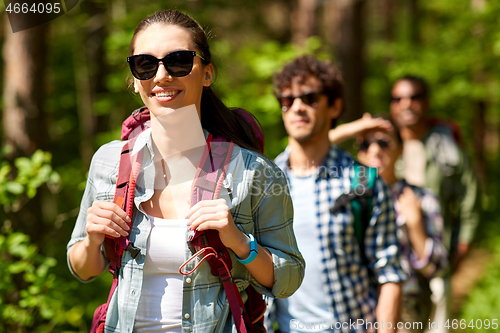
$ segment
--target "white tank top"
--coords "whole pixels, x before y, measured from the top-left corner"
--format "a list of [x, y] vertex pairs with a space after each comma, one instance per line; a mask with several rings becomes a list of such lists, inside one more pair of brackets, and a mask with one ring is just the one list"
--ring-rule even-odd
[[170, 220], [149, 216], [151, 223], [151, 230], [147, 244], [147, 253], [144, 265], [143, 281], [142, 290], [135, 318], [134, 331], [138, 333], [155, 332], [172, 332], [181, 333], [181, 327], [183, 277], [178, 270], [185, 260], [185, 247], [187, 227], [187, 220]]

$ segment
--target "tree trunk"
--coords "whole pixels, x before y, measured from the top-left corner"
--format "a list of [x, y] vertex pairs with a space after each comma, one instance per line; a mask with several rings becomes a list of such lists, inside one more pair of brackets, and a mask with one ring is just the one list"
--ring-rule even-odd
[[364, 13], [365, 0], [339, 0], [326, 2], [325, 11], [326, 19], [330, 21], [328, 31], [332, 34], [336, 57], [340, 63], [344, 77], [345, 85], [345, 97], [344, 101], [345, 107], [343, 117], [344, 120], [351, 121], [361, 117], [363, 110], [363, 93], [362, 84], [364, 76]]
[[390, 41], [392, 41], [394, 37], [394, 27], [395, 1], [393, 0], [384, 0], [383, 6], [384, 28], [384, 36], [385, 40]]
[[[5, 144], [12, 146], [13, 150], [7, 158], [12, 161], [17, 157], [24, 156], [30, 156], [37, 149], [44, 149], [48, 141], [47, 123], [43, 109], [43, 104], [46, 93], [45, 75], [46, 59], [46, 40], [48, 25], [43, 25], [22, 31], [13, 33], [9, 21], [5, 19], [5, 41], [3, 51], [4, 62], [3, 117], [3, 132]], [[28, 234], [34, 242], [40, 241], [44, 233], [43, 218], [43, 213], [39, 192], [35, 197], [29, 200], [25, 198], [12, 207], [12, 211], [7, 212], [5, 223], [13, 225], [14, 230], [20, 230]]]
[[293, 5], [290, 18], [291, 18], [291, 31], [292, 35], [291, 39], [293, 44], [300, 46], [304, 46], [307, 39], [315, 34], [316, 26], [316, 18], [317, 0], [297, 0], [293, 2]]
[[486, 168], [485, 149], [484, 150], [485, 142], [485, 135], [487, 132], [486, 122], [485, 118], [487, 106], [484, 100], [474, 101], [474, 113], [476, 116], [474, 120], [474, 124], [473, 128], [474, 132], [473, 144], [474, 152], [474, 157], [473, 159], [477, 177], [480, 185], [480, 189], [484, 189], [485, 187]]
[[13, 152], [10, 156], [12, 159], [19, 156], [30, 156], [36, 149], [43, 148], [47, 142], [47, 130], [46, 121], [43, 111], [43, 103], [45, 95], [45, 70], [47, 24], [15, 33], [14, 34], [8, 20], [5, 20], [5, 41], [3, 51], [4, 62], [3, 117], [3, 124], [4, 142], [14, 148]]
[[[105, 114], [100, 116], [96, 116], [93, 110], [93, 106], [97, 99], [99, 94], [107, 92], [105, 85], [104, 87], [105, 77], [107, 72], [105, 63], [103, 46], [107, 33], [105, 24], [107, 20], [106, 8], [94, 1], [87, 1], [82, 3], [81, 10], [89, 15], [89, 19], [81, 34], [75, 32], [75, 36], [80, 36], [81, 40], [74, 44], [73, 55], [74, 55], [77, 105], [81, 136], [80, 150], [82, 155], [84, 168], [88, 168], [94, 151], [93, 146], [95, 136], [97, 133], [109, 130], [109, 114]], [[123, 14], [112, 9], [111, 15], [120, 15]]]
[[[486, 183], [486, 170], [485, 147], [486, 136], [487, 132], [486, 119], [487, 102], [483, 99], [474, 101], [474, 112], [475, 116], [473, 128], [474, 130], [473, 146], [474, 150], [474, 156], [473, 161], [480, 187], [480, 189], [485, 189]], [[485, 71], [481, 64], [478, 64], [479, 66], [473, 74], [473, 80], [476, 85], [485, 85]], [[485, 9], [486, 1], [484, 0], [471, 0], [471, 9], [475, 12], [480, 12]], [[479, 41], [484, 39], [482, 24], [477, 24], [473, 29], [472, 33], [478, 43]]]
[[419, 3], [418, 5], [419, 0], [410, 0], [409, 4], [410, 8], [409, 7], [410, 15], [410, 25], [411, 23], [410, 32], [410, 38], [414, 45], [415, 44], [419, 44], [420, 42], [420, 16]]

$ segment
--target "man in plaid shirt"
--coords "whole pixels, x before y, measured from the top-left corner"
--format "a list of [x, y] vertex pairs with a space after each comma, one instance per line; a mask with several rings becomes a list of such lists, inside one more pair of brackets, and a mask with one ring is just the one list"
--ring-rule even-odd
[[327, 132], [334, 127], [343, 109], [343, 86], [341, 76], [331, 64], [319, 61], [312, 56], [301, 56], [286, 66], [274, 79], [276, 94], [281, 106], [283, 121], [289, 137], [289, 144], [285, 151], [277, 157], [275, 163], [286, 173], [294, 205], [294, 229], [300, 250], [306, 261], [306, 273], [301, 287], [289, 299], [275, 299], [270, 317], [277, 321], [280, 332], [396, 332], [401, 293], [401, 282], [407, 277], [400, 266], [394, 207], [390, 190], [382, 180], [377, 178], [375, 182], [371, 217], [365, 232], [364, 242], [364, 261], [355, 235], [353, 211], [350, 204], [346, 204], [338, 213], [334, 214], [329, 211], [339, 196], [350, 191], [353, 174], [353, 157], [330, 143]]

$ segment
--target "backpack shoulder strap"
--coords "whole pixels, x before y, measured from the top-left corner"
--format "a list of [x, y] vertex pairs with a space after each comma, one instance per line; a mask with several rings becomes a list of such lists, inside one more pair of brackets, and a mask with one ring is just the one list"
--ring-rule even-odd
[[351, 180], [351, 188], [349, 192], [339, 196], [330, 210], [332, 214], [336, 214], [349, 203], [351, 203], [353, 218], [354, 216], [354, 228], [357, 241], [360, 247], [360, 251], [363, 262], [366, 262], [364, 238], [366, 229], [372, 214], [372, 204], [373, 190], [377, 174], [377, 169], [363, 165], [356, 161], [353, 163], [353, 176]]
[[363, 263], [367, 263], [365, 252], [365, 244], [364, 240], [366, 231], [372, 214], [373, 206], [372, 200], [373, 196], [373, 190], [378, 169], [365, 166], [355, 162], [354, 167], [354, 176], [351, 183], [351, 190], [355, 192], [356, 195], [351, 203], [354, 219], [354, 227], [356, 238], [360, 247], [360, 251]]
[[134, 110], [130, 116], [122, 123], [121, 140], [128, 140], [133, 138], [140, 134], [144, 130], [151, 127], [150, 116], [149, 109], [145, 106], [141, 107], [141, 108]]
[[[113, 202], [123, 209], [132, 220], [134, 202], [134, 195], [137, 178], [139, 174], [142, 161], [142, 150], [133, 155], [131, 154], [135, 143], [135, 137], [124, 144], [120, 156], [116, 186]], [[121, 258], [124, 250], [129, 250], [134, 258], [139, 254], [140, 250], [134, 246], [133, 242], [130, 242], [128, 238], [123, 236], [116, 238], [110, 236], [106, 236], [104, 243], [107, 257], [110, 262], [110, 271], [116, 275], [121, 265]]]
[[[121, 151], [115, 192], [113, 202], [122, 208], [132, 220], [134, 201], [133, 203], [136, 181], [140, 170], [142, 159], [142, 150], [137, 153], [133, 156], [131, 154], [135, 141], [135, 137], [125, 143]], [[109, 263], [109, 269], [113, 276], [113, 282], [109, 293], [107, 302], [100, 306], [95, 312], [92, 323], [90, 333], [99, 333], [103, 332], [109, 304], [118, 284], [118, 277], [123, 251], [128, 250], [134, 259], [139, 254], [140, 250], [126, 237], [122, 236], [117, 238], [106, 236], [103, 244]]]
[[[206, 230], [201, 232], [197, 231], [188, 234], [188, 245], [194, 255], [208, 249], [213, 252], [205, 256], [202, 260], [206, 259], [211, 267], [211, 275], [220, 276], [230, 307], [235, 326], [238, 333], [257, 332], [265, 332], [262, 320], [266, 307], [261, 295], [249, 286], [247, 290], [250, 301], [244, 304], [239, 291], [231, 276], [232, 263], [228, 250], [221, 241], [217, 230]], [[202, 200], [208, 200], [217, 199], [230, 162], [234, 143], [221, 138], [212, 138], [211, 133], [207, 139], [207, 146], [200, 162], [193, 185], [191, 196], [191, 206]], [[183, 273], [182, 269], [189, 260], [180, 268], [181, 275], [190, 273]]]

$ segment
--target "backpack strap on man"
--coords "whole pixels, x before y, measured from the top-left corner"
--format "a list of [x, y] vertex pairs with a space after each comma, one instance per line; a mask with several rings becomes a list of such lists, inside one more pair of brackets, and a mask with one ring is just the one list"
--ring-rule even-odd
[[332, 214], [336, 214], [349, 203], [351, 203], [353, 218], [354, 216], [354, 229], [356, 238], [360, 248], [361, 257], [363, 264], [367, 263], [365, 248], [365, 233], [372, 215], [373, 205], [373, 190], [377, 174], [377, 169], [375, 168], [365, 166], [356, 161], [353, 163], [353, 175], [351, 183], [351, 188], [349, 192], [341, 195], [330, 210]]
[[351, 188], [357, 195], [351, 203], [354, 217], [354, 227], [356, 236], [360, 249], [361, 256], [363, 264], [367, 264], [367, 261], [365, 249], [365, 238], [366, 230], [369, 224], [373, 209], [373, 190], [378, 169], [365, 166], [355, 162], [354, 167], [354, 176], [351, 184]]

